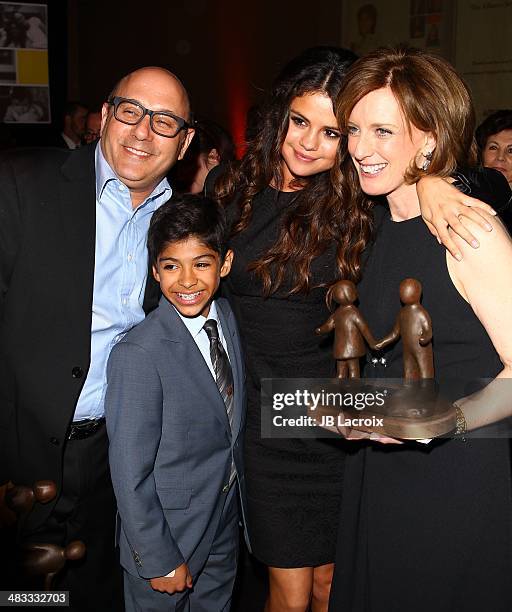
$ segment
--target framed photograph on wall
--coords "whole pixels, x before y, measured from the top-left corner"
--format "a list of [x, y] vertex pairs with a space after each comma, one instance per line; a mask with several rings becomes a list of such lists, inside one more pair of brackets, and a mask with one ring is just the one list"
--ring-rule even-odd
[[61, 116], [67, 99], [68, 69], [68, 58], [70, 42], [69, 25], [69, 2], [64, 0], [34, 0], [23, 2], [0, 0], [0, 149], [18, 146], [43, 146], [54, 141], [55, 131], [60, 129]]
[[363, 55], [381, 46], [393, 46], [404, 44], [434, 52], [452, 61], [454, 54], [453, 26], [454, 22], [454, 3], [443, 0], [399, 0], [394, 2], [392, 11], [388, 0], [373, 0], [369, 3], [362, 0], [345, 0], [343, 4], [342, 45], [352, 50], [359, 55]]
[[51, 122], [48, 46], [48, 13], [46, 4], [5, 2], [0, 1], [0, 119], [5, 123], [38, 124], [47, 124]]

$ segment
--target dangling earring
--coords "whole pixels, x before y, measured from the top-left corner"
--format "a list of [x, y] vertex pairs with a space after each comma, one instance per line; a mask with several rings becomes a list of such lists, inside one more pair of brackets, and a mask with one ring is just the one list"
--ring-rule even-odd
[[423, 155], [425, 159], [421, 167], [422, 171], [427, 171], [430, 165], [432, 158], [433, 154], [432, 150], [428, 152], [423, 154]]

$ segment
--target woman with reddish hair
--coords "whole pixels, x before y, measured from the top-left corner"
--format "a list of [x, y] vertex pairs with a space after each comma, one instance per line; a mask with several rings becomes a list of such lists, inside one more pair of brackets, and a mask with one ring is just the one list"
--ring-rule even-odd
[[[342, 165], [342, 200], [364, 218], [360, 234], [367, 251], [359, 286], [360, 309], [376, 337], [384, 337], [392, 330], [400, 306], [399, 287], [404, 278], [416, 278], [423, 286], [422, 304], [432, 319], [435, 379], [443, 395], [455, 405], [458, 426], [451, 437], [423, 443], [380, 444], [378, 440], [363, 445], [346, 459], [335, 574], [329, 610], [396, 612], [508, 611], [512, 609], [512, 499], [510, 443], [503, 419], [512, 415], [510, 380], [512, 371], [512, 240], [498, 218], [486, 217], [494, 231], [487, 233], [470, 220], [464, 221], [481, 244], [476, 251], [454, 236], [464, 258], [459, 261], [434, 241], [422, 221], [416, 183], [427, 176], [454, 177], [461, 187], [484, 199], [497, 190], [510, 197], [507, 181], [495, 171], [458, 171], [475, 165], [474, 114], [469, 89], [446, 60], [414, 49], [381, 49], [362, 58], [349, 69], [336, 112], [339, 127], [348, 135]], [[375, 367], [365, 368], [364, 376], [374, 378], [401, 378], [404, 351], [401, 340], [385, 349]], [[362, 259], [356, 249], [350, 248], [342, 255], [348, 261]], [[348, 437], [369, 438], [369, 434], [349, 432]]]

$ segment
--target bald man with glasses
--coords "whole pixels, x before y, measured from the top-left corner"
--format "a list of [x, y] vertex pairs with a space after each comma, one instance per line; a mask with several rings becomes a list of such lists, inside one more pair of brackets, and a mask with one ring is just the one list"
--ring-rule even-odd
[[72, 152], [56, 150], [14, 152], [0, 162], [0, 482], [27, 486], [43, 478], [56, 482], [57, 498], [45, 505], [37, 504], [24, 522], [20, 542], [47, 542], [63, 546], [78, 538], [86, 544], [86, 558], [68, 564], [54, 582], [54, 588], [70, 591], [71, 610], [122, 611], [121, 580], [114, 547], [115, 503], [108, 466], [108, 442], [104, 420], [104, 403], [107, 361], [111, 348], [158, 303], [157, 285], [148, 278], [146, 235], [152, 213], [172, 195], [165, 175], [184, 154], [193, 136], [188, 96], [181, 82], [171, 72], [151, 66], [136, 71], [120, 80], [102, 109], [101, 141]]

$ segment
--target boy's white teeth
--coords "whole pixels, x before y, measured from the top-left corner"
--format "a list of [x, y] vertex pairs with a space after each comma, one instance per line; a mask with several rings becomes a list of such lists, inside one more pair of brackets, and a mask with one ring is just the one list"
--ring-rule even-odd
[[382, 163], [380, 164], [368, 165], [364, 165], [360, 164], [361, 169], [364, 173], [369, 174], [374, 174], [378, 172], [388, 165], [386, 163]]
[[178, 293], [179, 298], [186, 301], [190, 301], [194, 300], [200, 293], [199, 291], [191, 294]]

